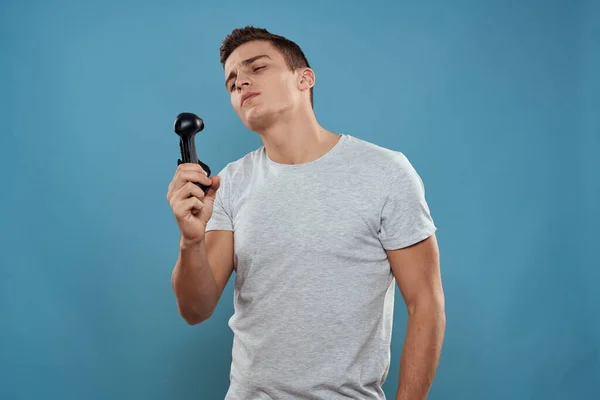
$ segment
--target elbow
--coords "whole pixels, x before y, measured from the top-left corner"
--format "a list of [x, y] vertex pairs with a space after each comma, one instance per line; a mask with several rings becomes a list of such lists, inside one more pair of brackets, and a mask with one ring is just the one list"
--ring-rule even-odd
[[213, 313], [213, 309], [204, 312], [200, 312], [192, 307], [188, 307], [184, 306], [180, 303], [178, 303], [178, 311], [180, 316], [191, 326], [197, 325], [207, 320], [211, 317]]
[[181, 317], [191, 326], [199, 324], [209, 319], [212, 315], [215, 307], [205, 303], [202, 298], [195, 295], [186, 294], [182, 289], [178, 289], [175, 278], [173, 274], [172, 283], [172, 287], [175, 295], [178, 312]]
[[445, 332], [446, 326], [446, 315], [443, 303], [434, 300], [432, 301], [417, 302], [408, 306], [408, 319], [421, 326], [434, 331], [442, 333]]
[[416, 297], [407, 303], [407, 311], [409, 316], [419, 316], [434, 319], [445, 325], [446, 319], [444, 295], [439, 293], [431, 294], [424, 294]]
[[187, 325], [193, 326], [197, 325], [207, 320], [210, 317], [204, 317], [206, 318], [201, 317], [191, 316], [183, 316], [182, 314], [182, 318], [189, 324]]

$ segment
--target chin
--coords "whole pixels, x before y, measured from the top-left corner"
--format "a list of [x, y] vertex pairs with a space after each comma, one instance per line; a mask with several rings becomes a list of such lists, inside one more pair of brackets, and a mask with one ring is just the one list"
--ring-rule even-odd
[[276, 113], [274, 113], [257, 106], [255, 106], [245, 112], [243, 118], [244, 125], [249, 129], [253, 131], [261, 131], [270, 125], [271, 125], [274, 120], [276, 120]]

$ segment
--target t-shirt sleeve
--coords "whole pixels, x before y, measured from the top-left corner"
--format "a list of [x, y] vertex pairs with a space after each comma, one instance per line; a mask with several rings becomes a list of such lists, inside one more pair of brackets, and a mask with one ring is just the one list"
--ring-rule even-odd
[[388, 175], [384, 177], [384, 201], [381, 216], [379, 238], [385, 250], [392, 250], [407, 247], [417, 243], [431, 236], [437, 229], [433, 221], [425, 196], [424, 184], [414, 168], [404, 154], [396, 152]]
[[221, 179], [221, 184], [216, 194], [213, 209], [212, 215], [207, 224], [205, 232], [216, 230], [222, 230], [233, 231], [233, 223], [232, 212], [230, 208], [231, 200], [230, 202], [229, 177], [226, 171], [226, 167], [218, 174]]

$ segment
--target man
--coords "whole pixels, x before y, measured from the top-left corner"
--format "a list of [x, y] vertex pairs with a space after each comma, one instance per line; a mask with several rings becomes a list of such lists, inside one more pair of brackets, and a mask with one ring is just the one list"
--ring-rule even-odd
[[[316, 77], [299, 46], [287, 39], [253, 27], [234, 30], [222, 43], [221, 52], [225, 83], [234, 110], [249, 129], [259, 134], [264, 146], [231, 163], [216, 176], [208, 177], [198, 165], [183, 164], [178, 167], [167, 194], [181, 232], [180, 252], [171, 278], [180, 314], [191, 325], [209, 319], [231, 275], [235, 269], [235, 312], [229, 322], [234, 338], [228, 400], [281, 399], [385, 399], [382, 386], [389, 372], [395, 281], [408, 308], [408, 327], [400, 361], [400, 373], [396, 399], [426, 399], [437, 368], [445, 327], [444, 297], [441, 282], [435, 228], [425, 198], [421, 180], [403, 153], [386, 149], [347, 134], [334, 134], [318, 124], [313, 111], [313, 89]], [[193, 182], [211, 185], [206, 195]]]

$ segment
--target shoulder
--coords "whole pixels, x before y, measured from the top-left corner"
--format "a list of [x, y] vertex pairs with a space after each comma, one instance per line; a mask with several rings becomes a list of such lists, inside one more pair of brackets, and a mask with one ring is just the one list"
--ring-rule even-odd
[[226, 164], [218, 174], [222, 180], [233, 181], [243, 181], [250, 177], [253, 168], [262, 156], [263, 150], [262, 145], [261, 147], [252, 151], [237, 159]]
[[406, 155], [401, 150], [389, 148], [369, 141], [352, 136], [348, 136], [348, 147], [352, 156], [356, 157], [357, 163], [362, 163], [364, 167], [378, 172], [382, 177], [389, 178], [401, 178], [415, 173], [416, 171]]
[[228, 162], [216, 175], [220, 177], [220, 187], [217, 193], [217, 199], [220, 204], [232, 213], [235, 208], [236, 201], [247, 188], [251, 181], [254, 168], [256, 161], [260, 159], [261, 147], [244, 155], [236, 160]]

